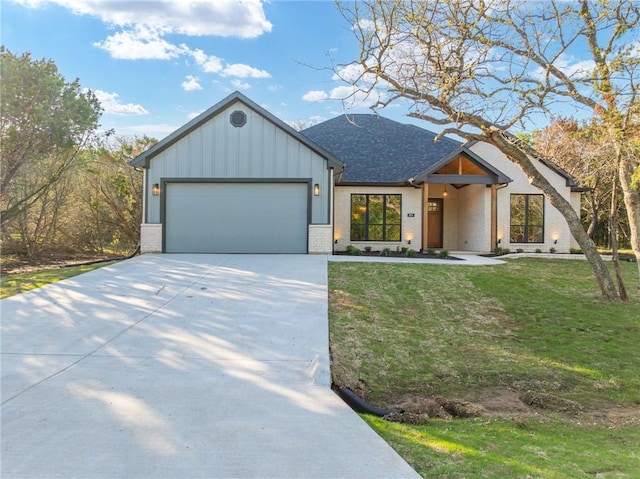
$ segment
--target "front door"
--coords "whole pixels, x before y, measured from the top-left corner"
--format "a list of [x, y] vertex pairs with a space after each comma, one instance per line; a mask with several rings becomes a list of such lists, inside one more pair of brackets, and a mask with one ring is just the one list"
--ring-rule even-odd
[[430, 248], [442, 248], [443, 244], [443, 198], [429, 198], [427, 206], [428, 208], [428, 224], [427, 247]]

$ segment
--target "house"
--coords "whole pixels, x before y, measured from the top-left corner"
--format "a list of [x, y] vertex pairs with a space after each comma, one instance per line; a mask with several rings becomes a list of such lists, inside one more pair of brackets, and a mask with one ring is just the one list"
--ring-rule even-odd
[[[515, 250], [565, 251], [577, 246], [562, 215], [531, 185], [518, 167], [493, 146], [483, 142], [462, 143], [447, 137], [435, 142], [436, 134], [416, 126], [400, 123], [372, 114], [342, 115], [298, 132], [237, 91], [132, 160], [132, 165], [144, 169], [144, 221], [141, 232], [141, 252], [278, 253], [329, 253], [346, 249], [349, 245], [376, 250], [385, 248], [438, 249], [489, 252], [498, 246]], [[579, 212], [581, 190], [567, 173], [547, 161], [534, 160], [537, 167]]]

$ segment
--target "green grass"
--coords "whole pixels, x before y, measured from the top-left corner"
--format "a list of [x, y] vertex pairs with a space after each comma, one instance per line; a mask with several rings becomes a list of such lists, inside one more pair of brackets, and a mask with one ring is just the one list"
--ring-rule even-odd
[[0, 276], [0, 299], [15, 295], [49, 284], [81, 274], [107, 265], [112, 263], [101, 263], [89, 265], [47, 269], [24, 273], [19, 273]]
[[640, 473], [640, 427], [627, 426], [614, 429], [602, 427], [582, 426], [555, 421], [490, 419], [481, 418], [451, 421], [430, 421], [426, 426], [413, 426], [389, 422], [379, 418], [365, 417], [366, 421], [426, 478], [454, 479], [473, 478], [543, 478], [547, 479], [584, 478], [637, 478]]
[[[431, 420], [426, 428], [372, 420], [372, 425], [400, 451], [413, 451], [405, 454], [424, 477], [595, 477], [640, 477], [640, 460], [637, 453], [627, 454], [619, 449], [621, 442], [639, 445], [638, 429], [607, 422], [583, 427], [594, 412], [620, 406], [637, 412], [640, 402], [640, 298], [636, 264], [623, 263], [631, 302], [624, 304], [602, 300], [587, 263], [580, 261], [534, 259], [509, 260], [505, 265], [490, 267], [348, 263], [330, 263], [330, 325], [333, 379], [338, 385], [351, 387], [376, 406], [389, 407], [406, 403], [408, 399], [442, 397], [481, 404], [507, 393], [533, 407], [515, 423], [507, 420], [515, 415], [507, 406], [496, 418], [447, 421]], [[457, 445], [460, 431], [464, 431], [462, 444], [484, 452], [476, 454], [444, 453], [425, 446], [436, 430]], [[521, 457], [513, 462], [501, 461], [519, 441], [523, 442]], [[552, 450], [556, 439], [580, 456], [582, 460]], [[541, 455], [534, 468], [527, 472], [529, 456]], [[527, 430], [547, 431], [537, 439], [522, 432]], [[617, 469], [598, 465], [622, 461]], [[613, 429], [619, 441], [606, 440]], [[546, 457], [558, 457], [555, 466]]]

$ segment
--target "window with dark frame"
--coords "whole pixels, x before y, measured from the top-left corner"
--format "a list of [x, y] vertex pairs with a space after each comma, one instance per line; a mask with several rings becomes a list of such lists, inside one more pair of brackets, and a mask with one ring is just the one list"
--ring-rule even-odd
[[369, 241], [396, 242], [401, 240], [401, 195], [397, 194], [351, 194], [351, 226], [350, 235], [351, 241]]
[[510, 243], [544, 243], [544, 197], [540, 194], [511, 194], [510, 201]]

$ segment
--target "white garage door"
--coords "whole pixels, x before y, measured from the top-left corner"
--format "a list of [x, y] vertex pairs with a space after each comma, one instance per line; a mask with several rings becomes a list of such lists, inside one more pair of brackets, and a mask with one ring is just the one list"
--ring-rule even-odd
[[165, 219], [165, 252], [176, 253], [307, 253], [308, 213], [308, 185], [304, 183], [168, 183], [166, 188]]

